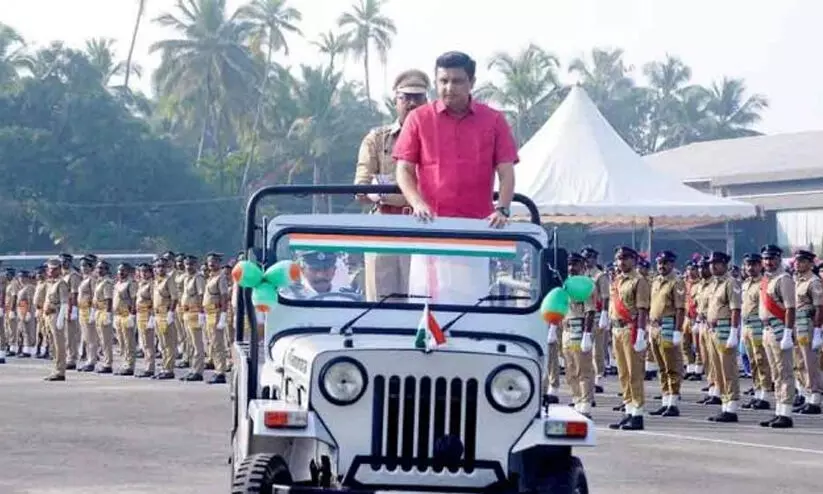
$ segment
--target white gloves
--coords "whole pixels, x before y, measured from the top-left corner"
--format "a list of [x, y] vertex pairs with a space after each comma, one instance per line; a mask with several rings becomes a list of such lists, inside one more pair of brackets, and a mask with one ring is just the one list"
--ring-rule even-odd
[[70, 320], [72, 321], [76, 321], [78, 318], [78, 308], [75, 306], [71, 308], [70, 316]]
[[127, 319], [127, 326], [129, 329], [133, 329], [135, 326], [135, 316], [131, 314], [130, 314]]
[[600, 316], [598, 326], [601, 329], [607, 329], [609, 324], [608, 310], [602, 310]]
[[639, 327], [637, 330], [635, 342], [633, 346], [634, 350], [639, 353], [647, 349], [646, 335], [645, 330]]
[[26, 322], [27, 323], [31, 321], [31, 312], [26, 312], [25, 316], [24, 317], [24, 322]]
[[794, 345], [792, 339], [793, 329], [789, 328], [784, 328], [783, 336], [780, 342], [780, 346], [781, 350], [787, 350], [792, 349]]
[[674, 346], [679, 346], [682, 344], [682, 340], [683, 336], [681, 331], [675, 330], [672, 335], [672, 342]]
[[548, 336], [547, 341], [550, 345], [551, 344], [557, 343], [557, 329], [556, 325], [552, 324], [550, 324], [548, 330]]
[[198, 316], [198, 326], [202, 327], [201, 328], [205, 327], [206, 319], [206, 315], [203, 313], [199, 313]]
[[581, 346], [581, 352], [586, 353], [591, 352], [593, 345], [592, 337], [590, 332], [584, 332], [582, 337]]
[[167, 314], [167, 324], [171, 325], [172, 324], [174, 323], [174, 312], [172, 311], [168, 311]]
[[819, 328], [814, 328], [813, 332], [813, 336], [811, 346], [813, 351], [816, 351], [823, 347], [823, 329]]
[[61, 304], [58, 314], [57, 313], [56, 328], [61, 331], [65, 326], [66, 322], [66, 317], [67, 319], [69, 309], [67, 304]]
[[219, 314], [219, 318], [216, 327], [218, 329], [223, 330], [227, 328], [227, 316], [226, 312], [222, 312]]
[[147, 323], [148, 329], [154, 329], [156, 326], [156, 320], [154, 316], [150, 316]]
[[95, 309], [91, 309], [89, 313], [88, 323], [90, 323], [90, 324], [95, 322], [96, 315], [96, 311]]
[[737, 334], [738, 329], [734, 327], [730, 328], [730, 332], [725, 345], [727, 349], [732, 349], [737, 348], [739, 342]]

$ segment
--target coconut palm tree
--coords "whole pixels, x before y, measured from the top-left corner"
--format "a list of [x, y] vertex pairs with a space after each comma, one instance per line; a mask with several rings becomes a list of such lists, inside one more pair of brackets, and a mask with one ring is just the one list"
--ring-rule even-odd
[[667, 54], [663, 61], [650, 62], [643, 67], [643, 72], [648, 81], [652, 106], [652, 112], [650, 117], [648, 141], [646, 145], [648, 152], [655, 152], [659, 148], [661, 135], [664, 129], [669, 128], [674, 125], [678, 116], [678, 108], [682, 103], [680, 97], [683, 88], [688, 85], [692, 74], [691, 69], [678, 58]]
[[[113, 77], [124, 75], [129, 62], [123, 61], [116, 61], [116, 54], [114, 48], [116, 41], [110, 38], [93, 38], [86, 41], [85, 46], [85, 52], [91, 63], [101, 73], [101, 83], [104, 87], [109, 86], [110, 82]], [[139, 65], [133, 63], [131, 70], [140, 78], [142, 71]]]
[[126, 61], [125, 74], [123, 86], [126, 91], [129, 91], [130, 76], [133, 69], [133, 56], [139, 30], [144, 13], [146, 4], [146, 0], [137, 0], [138, 8], [136, 17], [129, 49]]
[[33, 62], [32, 58], [25, 54], [26, 43], [23, 37], [15, 30], [7, 25], [0, 23], [0, 87], [17, 80], [18, 78], [18, 70], [25, 68], [31, 71], [33, 67]]
[[335, 67], [335, 60], [339, 55], [345, 59], [346, 51], [350, 49], [351, 41], [347, 33], [336, 33], [330, 30], [320, 35], [317, 41], [312, 41], [312, 45], [316, 47], [320, 52], [329, 58], [328, 65], [332, 71]]
[[691, 143], [706, 140], [710, 129], [710, 120], [706, 110], [707, 104], [711, 99], [711, 95], [707, 89], [699, 85], [690, 85], [678, 90], [676, 96], [676, 103], [670, 108], [673, 112], [669, 126], [662, 130], [662, 140], [658, 147], [658, 150], [670, 149]]
[[388, 53], [392, 45], [393, 38], [397, 33], [396, 25], [393, 20], [381, 14], [381, 9], [385, 4], [386, 0], [360, 0], [358, 4], [353, 4], [351, 12], [343, 13], [338, 20], [338, 25], [349, 30], [347, 34], [351, 40], [350, 49], [357, 60], [362, 59], [364, 65], [365, 89], [369, 104], [373, 106], [370, 82], [370, 58], [372, 45], [382, 66], [386, 66]]
[[527, 133], [526, 124], [530, 119], [530, 111], [547, 98], [560, 86], [557, 73], [560, 64], [557, 57], [534, 44], [530, 45], [516, 55], [501, 52], [494, 55], [488, 65], [489, 69], [498, 71], [503, 77], [501, 84], [487, 83], [477, 89], [477, 96], [482, 99], [489, 99], [501, 105], [503, 109], [510, 111], [514, 124], [514, 132], [519, 144], [523, 142]]
[[721, 81], [712, 83], [709, 89], [710, 98], [706, 105], [706, 110], [709, 117], [709, 128], [708, 133], [711, 139], [724, 139], [760, 135], [761, 133], [751, 128], [762, 119], [762, 112], [770, 106], [766, 96], [754, 94], [747, 97], [745, 83], [742, 79], [728, 78], [724, 77]]
[[241, 191], [245, 188], [248, 178], [248, 172], [254, 157], [259, 136], [259, 128], [272, 67], [272, 59], [275, 52], [281, 50], [287, 55], [289, 51], [286, 33], [303, 35], [296, 23], [302, 20], [302, 15], [300, 11], [287, 5], [286, 0], [254, 0], [249, 4], [242, 6], [237, 13], [237, 18], [249, 22], [252, 26], [249, 31], [253, 47], [266, 46], [266, 52], [265, 61], [262, 72], [262, 81], [260, 85], [251, 133], [251, 141], [240, 185]]
[[162, 61], [154, 75], [154, 82], [159, 95], [172, 95], [179, 102], [197, 102], [201, 129], [196, 157], [198, 161], [202, 158], [207, 138], [223, 153], [220, 137], [221, 128], [242, 117], [253, 108], [258, 92], [251, 90], [257, 87], [259, 67], [244, 43], [252, 26], [226, 13], [226, 0], [176, 0], [176, 14], [165, 13], [154, 20], [160, 25], [171, 28], [179, 34], [178, 38], [158, 41], [149, 48], [151, 52], [162, 51]]

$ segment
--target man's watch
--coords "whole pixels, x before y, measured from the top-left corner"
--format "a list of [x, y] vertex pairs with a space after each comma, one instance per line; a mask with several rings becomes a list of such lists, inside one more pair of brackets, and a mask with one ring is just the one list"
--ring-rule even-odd
[[507, 207], [501, 206], [499, 206], [495, 208], [495, 212], [496, 211], [500, 213], [507, 218], [511, 217], [510, 216], [510, 209]]

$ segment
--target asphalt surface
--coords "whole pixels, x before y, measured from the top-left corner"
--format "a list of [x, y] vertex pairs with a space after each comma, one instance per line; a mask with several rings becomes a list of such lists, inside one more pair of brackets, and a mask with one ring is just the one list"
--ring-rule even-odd
[[[46, 362], [10, 358], [0, 369], [0, 494], [223, 494], [229, 492], [229, 399], [226, 385], [143, 380], [130, 377], [91, 375], [69, 371], [67, 383], [50, 383], [41, 381], [51, 368]], [[757, 423], [773, 413], [741, 411], [739, 424], [711, 424], [704, 419], [718, 411], [720, 407], [696, 405], [701, 383], [687, 383], [679, 418], [646, 417], [646, 432], [610, 431], [607, 425], [619, 416], [610, 409], [619, 402], [613, 376], [594, 410], [599, 446], [576, 450], [584, 462], [592, 493], [629, 494], [692, 494], [697, 492], [761, 494], [819, 492], [823, 477], [823, 416], [795, 417], [795, 429], [780, 431], [760, 428]], [[646, 384], [650, 410], [655, 404], [650, 397], [658, 391], [654, 382]]]

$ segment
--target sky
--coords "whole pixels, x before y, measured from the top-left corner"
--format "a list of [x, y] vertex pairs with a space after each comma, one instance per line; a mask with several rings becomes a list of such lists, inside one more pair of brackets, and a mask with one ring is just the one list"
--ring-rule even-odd
[[[376, 61], [372, 68], [373, 96], [384, 95], [395, 74], [412, 67], [430, 71], [438, 54], [453, 49], [465, 51], [478, 60], [478, 80], [492, 78], [485, 65], [499, 51], [516, 52], [532, 42], [557, 55], [566, 66], [572, 58], [584, 56], [594, 47], [619, 47], [625, 49], [625, 60], [636, 68], [638, 77], [643, 63], [662, 58], [668, 53], [681, 57], [693, 69], [693, 81], [705, 85], [724, 76], [744, 77], [750, 91], [766, 95], [771, 103], [758, 129], [771, 134], [823, 129], [823, 93], [820, 89], [823, 70], [813, 46], [823, 46], [823, 32], [819, 22], [823, 17], [823, 0], [692, 0], [688, 2], [669, 0], [509, 0], [502, 2], [475, 0], [389, 0], [384, 12], [395, 20], [398, 30], [385, 71]], [[40, 46], [58, 38], [79, 49], [89, 37], [114, 37], [120, 55], [125, 60], [137, 7], [137, 0], [0, 0], [0, 21], [15, 27], [29, 42]], [[290, 4], [304, 12], [301, 27], [307, 39], [292, 38], [289, 65], [321, 63], [323, 59], [310, 44], [320, 33], [335, 29], [337, 16], [352, 5], [352, 0], [290, 0]], [[174, 11], [175, 0], [149, 0], [135, 52], [136, 61], [148, 72], [157, 67], [160, 55], [148, 53], [152, 42], [175, 35], [151, 22], [157, 15]], [[362, 64], [349, 59], [346, 68], [346, 77], [363, 79]], [[149, 93], [150, 81], [145, 73], [138, 87]], [[231, 12], [244, 1], [227, 0]]]

